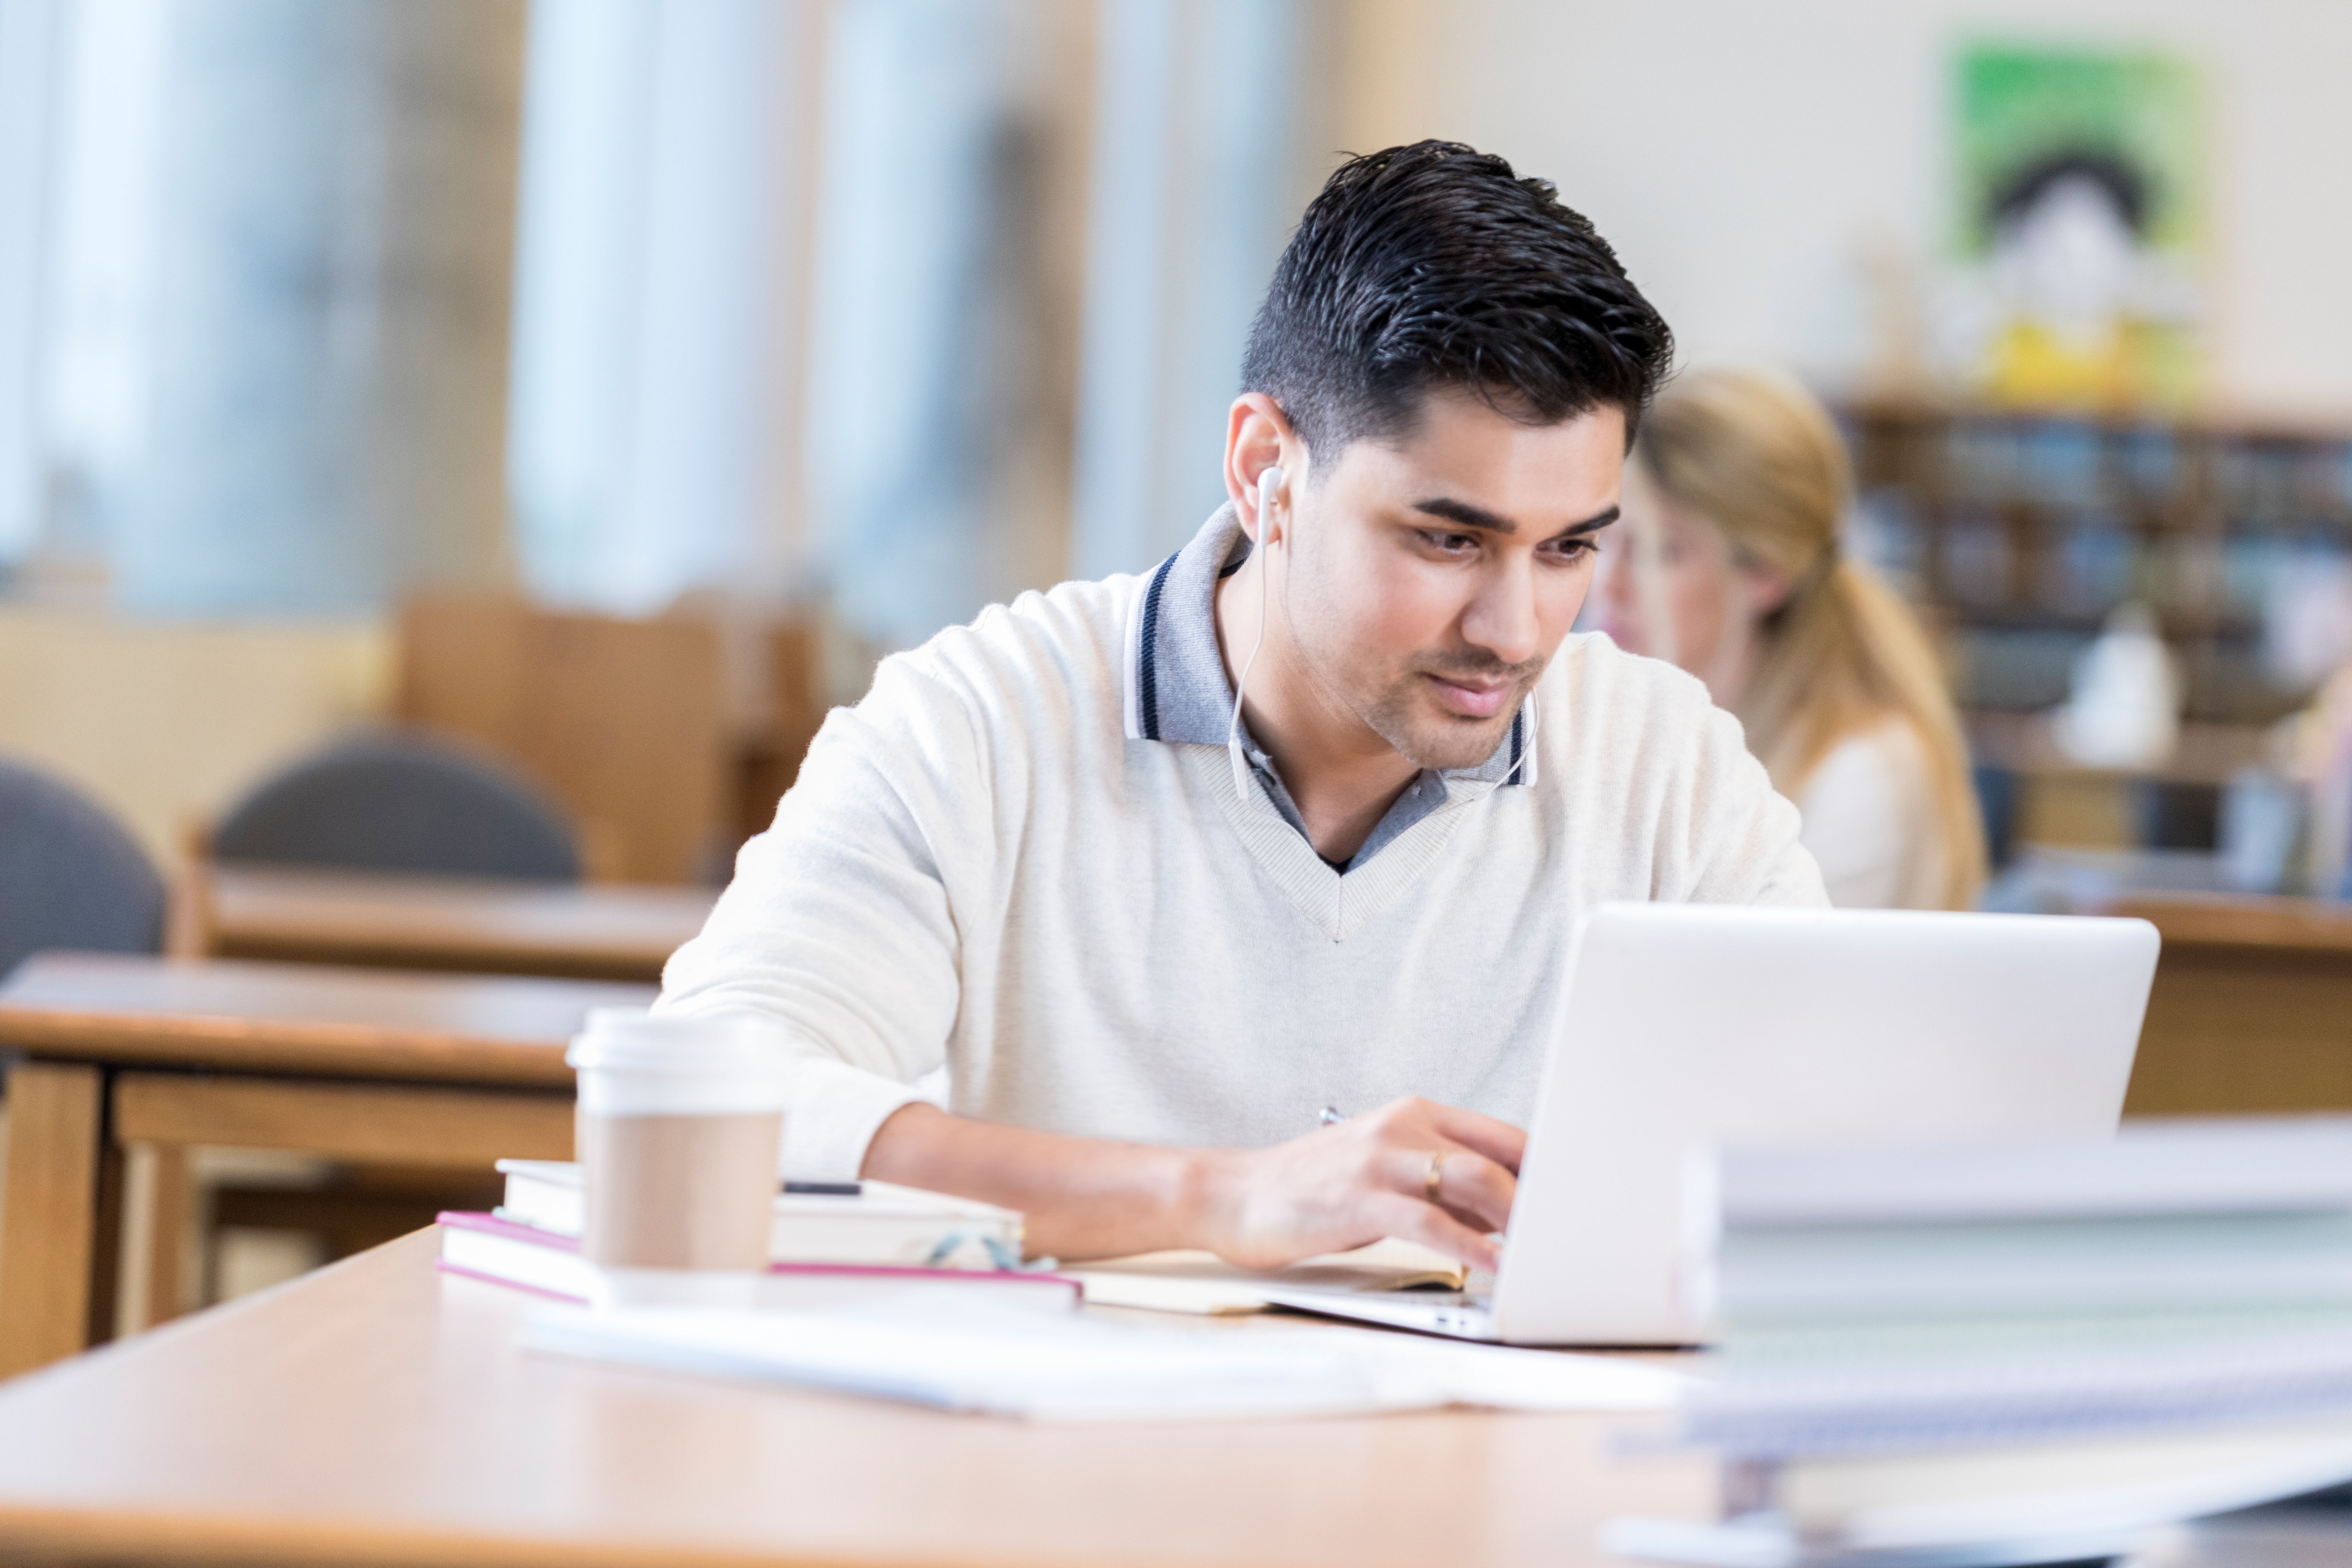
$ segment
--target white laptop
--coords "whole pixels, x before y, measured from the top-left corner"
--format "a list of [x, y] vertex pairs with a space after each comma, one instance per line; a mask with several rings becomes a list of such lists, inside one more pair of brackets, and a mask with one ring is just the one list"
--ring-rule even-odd
[[1536, 1107], [1500, 1268], [1488, 1292], [1266, 1290], [1280, 1305], [1467, 1338], [1526, 1344], [1665, 1345], [1696, 1342], [1702, 1333], [1680, 1290], [1684, 1173], [1693, 1152], [1718, 1142], [1779, 1146], [2112, 1134], [2118, 1122], [2160, 941], [2146, 921], [1995, 914], [1765, 910], [1717, 904], [1601, 904], [1581, 922], [1571, 947], [1563, 1015]]

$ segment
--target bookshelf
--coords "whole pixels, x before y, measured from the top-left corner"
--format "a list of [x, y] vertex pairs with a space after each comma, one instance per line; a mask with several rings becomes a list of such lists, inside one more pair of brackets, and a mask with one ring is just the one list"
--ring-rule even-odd
[[2352, 550], [2352, 431], [2203, 420], [2075, 416], [1867, 401], [1840, 411], [1854, 451], [1864, 546], [1907, 585], [1949, 638], [1960, 700], [1970, 712], [2021, 713], [2063, 700], [2072, 659], [2116, 605], [2135, 597], [2152, 606], [2182, 667], [2191, 724], [2260, 727], [2303, 704], [2309, 690], [2278, 684], [2263, 668], [2263, 607], [2277, 577], [2327, 552]]
[[[2017, 780], [2015, 821], [1992, 824], [1997, 840], [2210, 848], [2215, 799], [2230, 774], [2260, 760], [2264, 729], [2310, 701], [2311, 687], [2279, 678], [2265, 661], [2266, 612], [2283, 578], [2352, 552], [2352, 427], [2127, 415], [2099, 416], [1999, 410], [1924, 402], [1861, 401], [1839, 408], [1856, 463], [1858, 545], [1905, 586], [1941, 637], [1979, 763]], [[2067, 697], [2073, 664], [2116, 607], [2133, 599], [2149, 605], [2179, 664], [2186, 691], [2182, 743], [2170, 764], [2149, 774], [2122, 775], [2072, 765], [2051, 745], [2043, 715]]]

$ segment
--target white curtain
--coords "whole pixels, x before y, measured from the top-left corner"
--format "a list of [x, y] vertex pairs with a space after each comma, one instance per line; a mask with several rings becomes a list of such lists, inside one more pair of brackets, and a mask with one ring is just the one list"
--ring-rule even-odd
[[518, 256], [509, 478], [525, 577], [541, 597], [631, 614], [656, 611], [688, 589], [712, 587], [775, 595], [793, 587], [798, 574], [795, 485], [803, 196], [812, 6], [796, 0], [543, 0], [532, 8]]
[[64, 0], [8, 0], [0, 5], [0, 566], [19, 559], [38, 546], [45, 531], [47, 476], [46, 418], [42, 397], [53, 235], [54, 148], [60, 96], [56, 85], [67, 58]]
[[835, 9], [828, 68], [809, 437], [810, 489], [835, 603], [848, 626], [881, 647], [911, 645], [1038, 581], [1034, 533], [1016, 471], [1052, 410], [1038, 404], [1044, 329], [1039, 272], [1045, 135], [1031, 109], [1024, 47], [1043, 8], [1025, 0], [842, 0]]
[[1082, 578], [1142, 569], [1181, 544], [1224, 497], [1220, 470], [1225, 411], [1239, 389], [1239, 363], [1252, 317], [1297, 214], [1301, 87], [1308, 76], [1302, 0], [1103, 0], [1099, 21], [1097, 102], [1073, 509], [1072, 572]]
[[122, 607], [176, 615], [367, 613], [423, 580], [488, 581], [502, 562], [505, 341], [522, 19], [521, 0], [70, 0], [55, 146], [42, 449], [50, 551], [105, 560]]

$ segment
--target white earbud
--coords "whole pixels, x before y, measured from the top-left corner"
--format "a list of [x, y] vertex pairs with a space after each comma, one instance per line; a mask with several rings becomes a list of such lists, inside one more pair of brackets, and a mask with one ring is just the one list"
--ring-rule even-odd
[[1273, 542], [1275, 501], [1286, 479], [1283, 469], [1277, 465], [1264, 468], [1258, 480], [1256, 507], [1258, 546], [1255, 567], [1260, 582], [1259, 624], [1252, 649], [1236, 686], [1228, 734], [1229, 757], [1237, 793], [1245, 804], [1251, 795], [1250, 772], [1240, 739], [1242, 703], [1249, 675], [1263, 644], [1269, 605], [1267, 584], [1270, 548]]
[[1273, 519], [1275, 498], [1285, 484], [1286, 477], [1283, 468], [1276, 464], [1262, 470], [1257, 488], [1257, 510], [1259, 542], [1264, 544], [1272, 542]]

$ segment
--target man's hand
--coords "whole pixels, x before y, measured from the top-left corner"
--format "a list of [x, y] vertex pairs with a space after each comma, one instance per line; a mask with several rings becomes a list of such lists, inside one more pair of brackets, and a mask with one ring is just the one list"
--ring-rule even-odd
[[[1207, 1154], [1200, 1193], [1202, 1242], [1229, 1262], [1250, 1268], [1271, 1268], [1393, 1237], [1419, 1242], [1480, 1269], [1497, 1268], [1501, 1250], [1488, 1236], [1506, 1227], [1527, 1138], [1517, 1127], [1477, 1113], [1409, 1098], [1268, 1149]], [[1432, 1203], [1429, 1181], [1433, 1163], [1438, 1180]]]
[[[1475, 1113], [1410, 1098], [1275, 1147], [1260, 1150], [1198, 1150], [1118, 1143], [986, 1123], [953, 1116], [922, 1101], [902, 1107], [883, 1122], [867, 1150], [863, 1175], [995, 1203], [1024, 1212], [1026, 1244], [1034, 1255], [1087, 1259], [1168, 1248], [1208, 1247], [1237, 1265], [1268, 1268], [1393, 1237], [1420, 1242], [1479, 1268], [1494, 1269], [1500, 1253], [1486, 1233], [1502, 1230], [1509, 1215], [1526, 1135], [1509, 1124]], [[1430, 1201], [1428, 1180], [1434, 1157], [1439, 1178], [1434, 1202]]]

